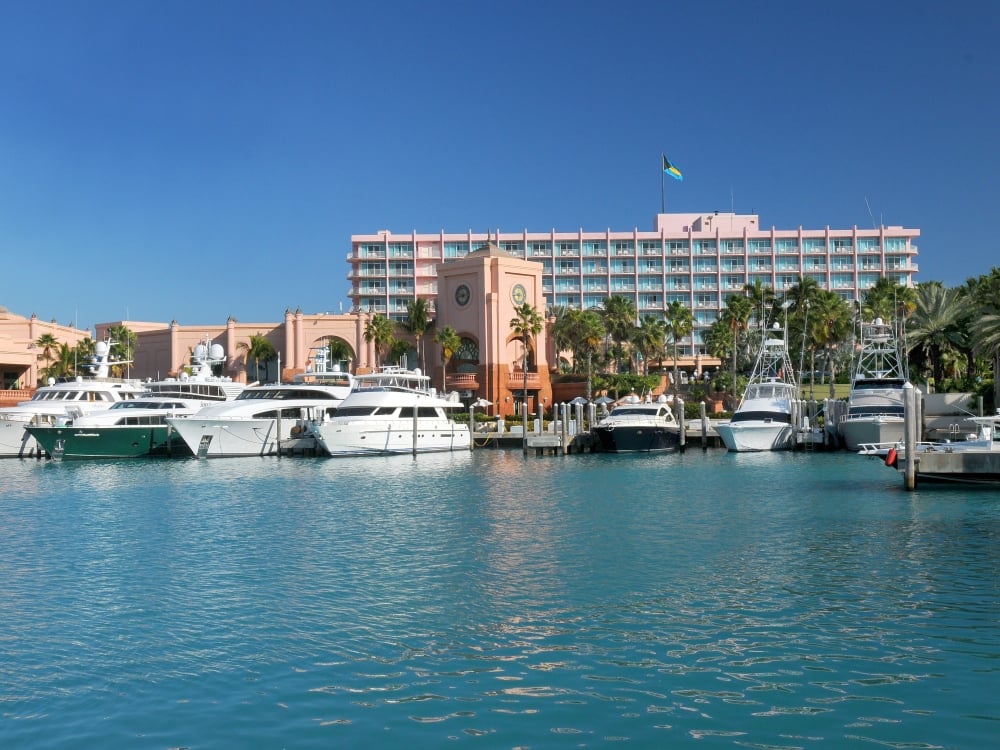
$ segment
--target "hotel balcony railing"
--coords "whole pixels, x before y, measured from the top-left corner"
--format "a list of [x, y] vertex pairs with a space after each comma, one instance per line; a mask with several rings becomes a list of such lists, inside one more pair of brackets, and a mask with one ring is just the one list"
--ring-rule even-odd
[[448, 391], [461, 391], [470, 390], [474, 391], [479, 389], [478, 376], [474, 373], [458, 373], [446, 375], [446, 386]]
[[[524, 388], [524, 373], [519, 370], [515, 370], [508, 373], [506, 385], [507, 389], [514, 391]], [[527, 374], [527, 388], [530, 390], [538, 390], [541, 384], [539, 376], [537, 372], [534, 373], [529, 371]]]

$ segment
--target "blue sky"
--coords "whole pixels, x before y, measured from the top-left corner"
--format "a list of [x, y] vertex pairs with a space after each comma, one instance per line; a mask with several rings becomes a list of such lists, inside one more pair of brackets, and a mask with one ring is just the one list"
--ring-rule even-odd
[[0, 304], [14, 312], [86, 327], [123, 318], [201, 323], [278, 321], [287, 307], [310, 312], [348, 310], [350, 234], [388, 229], [395, 232], [650, 229], [660, 206], [660, 153], [665, 152], [686, 177], [667, 184], [667, 210], [758, 212], [763, 226], [845, 228], [883, 223], [921, 229], [918, 279], [957, 285], [1000, 264], [997, 234], [1000, 110], [1000, 6], [994, 2], [679, 2], [337, 2], [0, 0], [0, 254]]

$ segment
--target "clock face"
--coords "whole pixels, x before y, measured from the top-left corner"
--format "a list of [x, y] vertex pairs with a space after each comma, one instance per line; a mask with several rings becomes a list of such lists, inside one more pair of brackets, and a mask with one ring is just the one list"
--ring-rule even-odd
[[527, 298], [527, 294], [524, 286], [520, 284], [516, 284], [511, 291], [511, 298], [514, 303], [518, 305], [524, 304]]
[[469, 302], [470, 296], [470, 292], [469, 287], [463, 284], [457, 287], [455, 291], [455, 297], [456, 303], [460, 306], [464, 306]]

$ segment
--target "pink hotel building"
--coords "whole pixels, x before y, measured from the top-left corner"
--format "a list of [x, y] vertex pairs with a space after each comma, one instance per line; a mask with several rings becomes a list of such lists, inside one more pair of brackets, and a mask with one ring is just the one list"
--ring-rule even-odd
[[544, 305], [587, 309], [600, 306], [609, 295], [623, 295], [633, 300], [640, 316], [658, 316], [675, 299], [690, 307], [696, 320], [693, 334], [680, 349], [685, 358], [704, 354], [704, 334], [721, 313], [729, 296], [742, 293], [745, 284], [758, 281], [781, 294], [805, 275], [848, 300], [856, 300], [882, 276], [909, 287], [915, 282], [918, 230], [894, 226], [871, 229], [762, 229], [757, 215], [714, 213], [657, 214], [652, 231], [546, 232], [435, 234], [394, 234], [388, 231], [352, 236], [350, 295], [355, 311], [381, 313], [399, 321], [405, 319], [407, 303], [418, 296], [434, 301], [438, 294], [438, 271], [442, 263], [461, 258], [491, 242], [512, 256], [540, 264]]

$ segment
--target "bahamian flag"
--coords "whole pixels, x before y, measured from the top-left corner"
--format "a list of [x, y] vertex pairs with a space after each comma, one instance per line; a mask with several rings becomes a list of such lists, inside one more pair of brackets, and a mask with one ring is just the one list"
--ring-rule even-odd
[[662, 158], [662, 164], [663, 172], [670, 175], [675, 179], [681, 181], [683, 180], [683, 176], [678, 168], [670, 163], [665, 154], [661, 154]]

